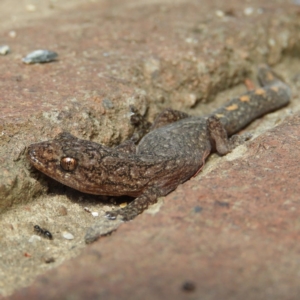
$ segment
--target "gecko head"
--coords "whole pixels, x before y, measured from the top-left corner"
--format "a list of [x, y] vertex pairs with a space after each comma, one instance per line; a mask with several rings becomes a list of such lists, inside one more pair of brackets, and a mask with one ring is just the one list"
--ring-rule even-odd
[[102, 163], [104, 156], [107, 160], [112, 150], [102, 145], [93, 142], [79, 139], [69, 133], [63, 132], [55, 137], [53, 140], [43, 142], [30, 145], [29, 147], [27, 156], [32, 165], [37, 169], [50, 177], [64, 184], [80, 191], [95, 194], [106, 194], [105, 187], [101, 190], [102, 184], [106, 177], [105, 168], [102, 167]]

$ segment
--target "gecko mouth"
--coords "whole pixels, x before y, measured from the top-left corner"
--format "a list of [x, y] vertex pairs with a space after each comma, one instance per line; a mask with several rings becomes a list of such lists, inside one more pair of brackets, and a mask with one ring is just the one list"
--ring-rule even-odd
[[39, 170], [43, 169], [44, 161], [43, 157], [39, 154], [39, 147], [34, 146], [36, 145], [31, 145], [28, 147], [27, 156], [27, 157], [30, 162], [33, 166]]
[[36, 152], [35, 149], [34, 149], [30, 146], [29, 145], [27, 153], [27, 157], [31, 163], [37, 163], [39, 162], [36, 156]]
[[35, 148], [30, 146], [29, 146], [27, 154], [27, 158], [32, 166], [38, 170], [40, 171], [44, 171], [43, 165], [39, 158]]

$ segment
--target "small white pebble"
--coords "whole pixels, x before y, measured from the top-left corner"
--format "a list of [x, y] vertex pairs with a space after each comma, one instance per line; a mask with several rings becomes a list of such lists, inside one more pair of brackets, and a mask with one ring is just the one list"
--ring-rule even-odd
[[191, 37], [189, 37], [185, 39], [185, 42], [190, 44], [194, 42], [194, 39]]
[[197, 101], [197, 97], [196, 94], [192, 93], [190, 93], [186, 95], [186, 99], [188, 102], [190, 106], [191, 107], [195, 105]]
[[48, 50], [35, 50], [22, 59], [23, 62], [27, 64], [40, 63], [44, 63], [53, 61], [57, 58], [58, 54], [56, 52]]
[[36, 11], [36, 6], [32, 4], [28, 4], [26, 7], [26, 10], [31, 12]]
[[62, 236], [66, 239], [70, 240], [74, 239], [74, 237], [71, 233], [64, 231], [63, 233], [62, 231]]
[[11, 31], [7, 34], [10, 36], [8, 37], [15, 38], [17, 35], [16, 31], [12, 31], [14, 30]]
[[224, 17], [225, 13], [221, 10], [216, 10], [215, 12], [216, 16], [220, 17]]
[[272, 47], [274, 47], [276, 45], [276, 41], [274, 39], [270, 38], [268, 41], [268, 44]]
[[94, 217], [98, 217], [99, 213], [97, 212], [91, 212], [91, 213]]
[[244, 9], [244, 14], [247, 15], [251, 15], [254, 11], [255, 10], [251, 7], [248, 7]]
[[5, 55], [9, 53], [10, 51], [10, 47], [7, 45], [1, 45], [0, 48], [0, 53], [1, 55]]
[[33, 235], [29, 238], [28, 242], [31, 243], [33, 243], [37, 241], [40, 241], [41, 239], [41, 237], [37, 235]]

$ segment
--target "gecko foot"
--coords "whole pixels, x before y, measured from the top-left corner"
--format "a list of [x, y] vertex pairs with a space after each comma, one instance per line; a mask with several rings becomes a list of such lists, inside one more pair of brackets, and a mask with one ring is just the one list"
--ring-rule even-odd
[[114, 220], [120, 215], [123, 221], [128, 221], [134, 219], [137, 215], [141, 214], [144, 210], [148, 208], [148, 206], [157, 202], [157, 195], [155, 191], [155, 189], [150, 189], [146, 191], [141, 195], [134, 200], [124, 208], [113, 211], [106, 212], [105, 217], [110, 220]]
[[[122, 221], [128, 221], [134, 219], [138, 214], [142, 213], [144, 209], [137, 207], [132, 206], [134, 205], [129, 204], [127, 207], [113, 211], [106, 212], [105, 217], [110, 220], [117, 220], [115, 219], [119, 216], [121, 216]], [[146, 206], [145, 210], [147, 208]]]
[[132, 212], [124, 209], [119, 209], [121, 210], [109, 211], [111, 212], [106, 212], [105, 217], [110, 220], [116, 220], [117, 216], [121, 215], [122, 221], [128, 221], [134, 219], [139, 213]]
[[233, 149], [242, 144], [246, 141], [250, 140], [251, 139], [253, 135], [250, 133], [242, 133], [244, 134], [237, 135], [233, 135], [230, 139], [230, 141], [232, 149]]

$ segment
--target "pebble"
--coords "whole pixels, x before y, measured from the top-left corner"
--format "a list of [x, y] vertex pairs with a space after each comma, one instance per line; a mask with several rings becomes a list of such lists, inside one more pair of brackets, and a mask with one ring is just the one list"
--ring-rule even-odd
[[225, 16], [225, 13], [224, 12], [220, 10], [216, 10], [215, 13], [219, 18], [220, 16], [220, 18]]
[[9, 37], [14, 38], [18, 35], [17, 34], [16, 31], [13, 30], [8, 33]]
[[92, 216], [94, 217], [98, 217], [99, 215], [99, 213], [97, 212], [91, 212]]
[[0, 53], [1, 55], [5, 55], [9, 53], [10, 51], [10, 47], [7, 45], [1, 45], [0, 48]]
[[244, 14], [248, 16], [249, 15], [253, 14], [254, 10], [252, 7], [248, 7], [244, 9]]
[[66, 239], [70, 240], [74, 239], [74, 237], [71, 233], [64, 231], [63, 233], [62, 231], [62, 236]]
[[31, 12], [36, 11], [36, 6], [32, 4], [28, 4], [26, 7], [26, 10]]
[[120, 203], [119, 207], [122, 208], [126, 207], [128, 205], [127, 202], [123, 202], [125, 203]]
[[99, 213], [94, 211], [92, 212], [88, 207], [84, 207], [84, 210], [89, 213], [94, 217], [98, 217], [99, 215]]
[[32, 235], [29, 239], [28, 241], [29, 243], [33, 243], [37, 241], [40, 241], [41, 239], [41, 237], [36, 235]]
[[57, 53], [49, 50], [35, 50], [27, 55], [26, 57], [22, 59], [23, 62], [27, 64], [40, 63], [50, 62], [56, 59], [58, 55]]

